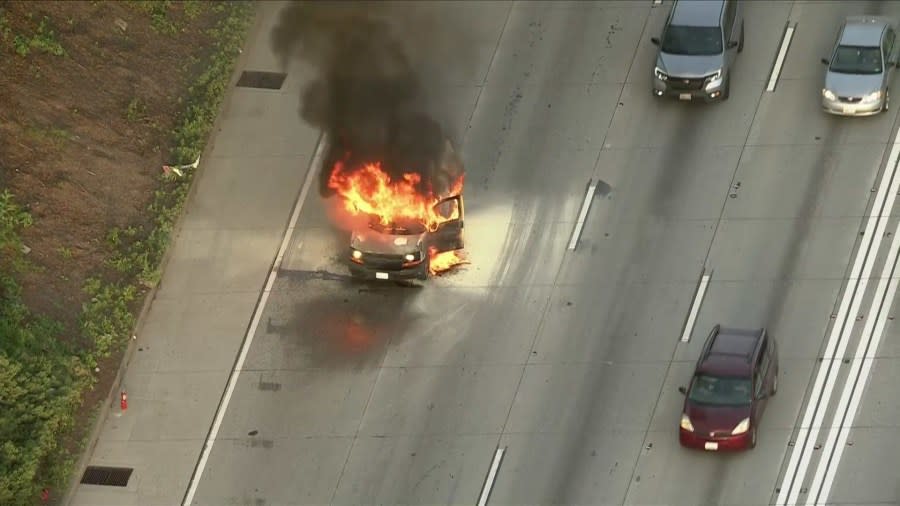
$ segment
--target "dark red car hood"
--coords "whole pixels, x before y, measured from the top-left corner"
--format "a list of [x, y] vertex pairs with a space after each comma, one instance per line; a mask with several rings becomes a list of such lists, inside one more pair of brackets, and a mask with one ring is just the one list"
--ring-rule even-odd
[[684, 413], [688, 415], [696, 433], [723, 432], [730, 433], [737, 425], [740, 421], [751, 415], [751, 405], [737, 406], [715, 406], [695, 403], [687, 400], [684, 407]]

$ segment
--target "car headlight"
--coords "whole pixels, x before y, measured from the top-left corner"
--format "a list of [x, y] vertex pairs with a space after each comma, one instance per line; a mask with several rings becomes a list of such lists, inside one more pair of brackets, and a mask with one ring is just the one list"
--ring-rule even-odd
[[830, 100], [834, 100], [836, 99], [836, 95], [830, 90], [826, 88], [822, 88], [822, 96], [827, 99]]
[[865, 102], [874, 102], [880, 99], [883, 93], [879, 90], [863, 96], [862, 101]]
[[737, 435], [742, 434], [748, 431], [750, 423], [750, 419], [749, 417], [740, 421], [738, 425], [734, 429], [732, 432], [732, 435]]
[[711, 75], [706, 77], [706, 82], [705, 89], [708, 91], [712, 90], [721, 86], [723, 82], [722, 75], [722, 70], [718, 69], [716, 72]]
[[654, 73], [657, 78], [663, 81], [667, 81], [668, 77], [667, 73], [663, 71], [660, 67], [656, 66], [654, 70]]
[[353, 250], [352, 251], [352, 256], [353, 258], [358, 260], [362, 258], [363, 254], [361, 251], [355, 249]]
[[416, 260], [416, 255], [412, 254], [406, 254], [405, 257], [404, 257], [407, 262], [412, 262]]
[[690, 432], [694, 432], [694, 428], [688, 415], [684, 414], [682, 414], [680, 425], [681, 428]]

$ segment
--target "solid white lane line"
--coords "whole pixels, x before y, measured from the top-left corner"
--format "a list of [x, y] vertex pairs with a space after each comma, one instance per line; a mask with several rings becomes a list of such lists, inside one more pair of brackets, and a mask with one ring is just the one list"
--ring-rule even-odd
[[478, 506], [485, 506], [488, 502], [489, 496], [498, 473], [499, 467], [506, 449], [505, 447], [497, 449], [495, 453], [484, 485], [478, 500]]
[[781, 71], [796, 27], [796, 22], [792, 26], [787, 26], [784, 35], [780, 48], [767, 85], [766, 91], [773, 92]]
[[[871, 369], [874, 363], [875, 354], [883, 334], [884, 327], [890, 307], [888, 304], [887, 309], [879, 319], [879, 323], [875, 331], [875, 337], [866, 355], [862, 360], [862, 370], [859, 377], [861, 386], [855, 391], [851, 401], [849, 411], [852, 415], [848, 418], [849, 422], [841, 427], [839, 436], [836, 445], [836, 450], [831, 459], [833, 463], [826, 474], [822, 490], [820, 491], [818, 504], [825, 504], [828, 499], [835, 477], [842, 454], [846, 446], [852, 423], [858, 411], [865, 385], [870, 375]], [[888, 299], [893, 300], [900, 280], [893, 278], [888, 289]]]
[[[852, 360], [852, 364], [835, 415], [835, 422], [832, 426], [825, 444], [807, 496], [807, 505], [814, 505], [821, 492], [826, 472], [834, 472], [840, 460], [834, 458], [836, 450], [835, 446], [838, 434], [845, 426], [849, 429], [855, 415], [855, 410], [848, 410], [851, 400], [860, 398], [868, 377], [868, 370], [864, 376], [860, 373], [869, 352], [873, 358], [881, 338], [886, 318], [891, 306], [895, 292], [888, 292], [888, 283], [896, 285], [896, 280], [891, 279], [900, 249], [900, 226], [898, 226], [890, 246], [888, 256], [882, 272], [863, 332]], [[828, 499], [826, 494], [821, 500]]]
[[578, 218], [575, 228], [573, 231], [568, 247], [569, 250], [575, 250], [583, 228], [590, 207], [598, 184], [589, 179], [589, 184]]
[[181, 505], [186, 506], [191, 504], [200, 482], [203, 473], [238, 380], [278, 272], [289, 244], [313, 180], [321, 164], [327, 142], [327, 137], [323, 134], [319, 141], [300, 193], [274, 262], [268, 276], [245, 337], [237, 360], [230, 374], [224, 395], [217, 409], [211, 430], [203, 446], [201, 456], [183, 501]]
[[680, 341], [684, 343], [688, 342], [690, 339], [705, 293], [711, 277], [712, 271], [703, 274], [692, 304]]
[[[850, 320], [849, 328], [844, 329], [849, 314], [857, 314], [859, 309], [887, 222], [894, 203], [900, 178], [895, 176], [900, 148], [900, 130], [898, 130], [876, 194], [876, 198], [849, 276], [836, 319], [826, 343], [826, 349], [815, 379], [793, 450], [779, 488], [775, 505], [795, 505], [808, 466], [814, 443], [818, 435], [818, 427], [826, 410], [837, 373], [837, 367], [832, 367], [835, 357], [842, 356], [847, 345], [846, 337], [852, 330], [854, 319]], [[824, 385], [828, 378], [830, 386]], [[834, 348], [840, 344], [836, 354]], [[891, 191], [886, 190], [890, 184]], [[854, 305], [850, 311], [851, 301]], [[813, 422], [814, 416], [818, 422]]]

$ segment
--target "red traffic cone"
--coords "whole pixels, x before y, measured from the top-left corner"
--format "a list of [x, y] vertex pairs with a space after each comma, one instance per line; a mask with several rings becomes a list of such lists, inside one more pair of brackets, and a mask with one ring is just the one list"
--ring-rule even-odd
[[127, 394], [125, 390], [122, 390], [121, 393], [120, 406], [122, 411], [126, 411], [128, 407], [128, 405]]

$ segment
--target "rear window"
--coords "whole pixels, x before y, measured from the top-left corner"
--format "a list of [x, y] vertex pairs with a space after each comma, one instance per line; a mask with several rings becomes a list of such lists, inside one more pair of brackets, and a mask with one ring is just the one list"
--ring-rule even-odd
[[723, 41], [721, 27], [705, 27], [670, 25], [666, 30], [661, 46], [662, 51], [669, 54], [690, 55], [713, 55], [723, 53]]
[[720, 377], [708, 375], [697, 375], [689, 392], [689, 399], [699, 404], [725, 406], [737, 406], [749, 404], [751, 400], [752, 385], [750, 379], [729, 377]]
[[850, 74], [879, 74], [883, 71], [881, 51], [879, 47], [847, 46], [838, 46], [830, 66], [831, 72]]

